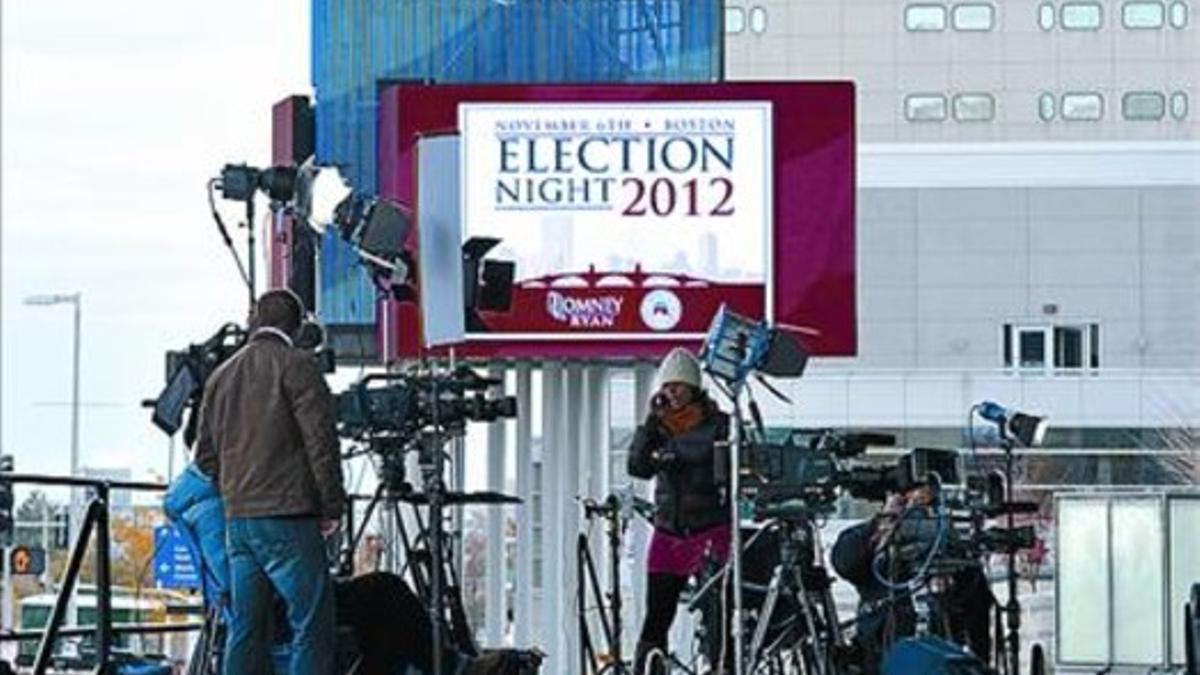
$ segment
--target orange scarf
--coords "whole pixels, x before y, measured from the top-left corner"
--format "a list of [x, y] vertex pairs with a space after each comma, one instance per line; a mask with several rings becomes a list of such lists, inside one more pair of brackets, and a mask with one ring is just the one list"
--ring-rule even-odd
[[665, 412], [661, 418], [661, 423], [673, 437], [688, 432], [698, 427], [705, 420], [707, 407], [704, 405], [704, 401], [695, 401], [678, 409]]

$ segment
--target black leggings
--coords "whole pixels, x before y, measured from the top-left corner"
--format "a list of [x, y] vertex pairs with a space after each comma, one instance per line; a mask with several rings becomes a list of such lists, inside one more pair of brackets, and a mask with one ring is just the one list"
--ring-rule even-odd
[[[656, 647], [667, 654], [669, 632], [675, 616], [682, 591], [687, 585], [687, 578], [667, 573], [652, 573], [648, 574], [646, 612], [635, 657], [635, 675], [641, 675], [647, 653]], [[703, 619], [711, 641], [705, 654], [710, 664], [716, 663], [720, 658], [721, 641], [719, 637], [722, 631], [720, 596], [718, 591], [711, 597], [718, 605], [703, 608]], [[725, 666], [732, 664], [732, 645], [726, 639]], [[732, 593], [728, 592], [726, 608], [732, 604]]]
[[666, 573], [652, 573], [648, 574], [646, 612], [639, 640], [644, 646], [661, 648], [665, 653], [668, 646], [668, 635], [675, 616], [680, 596], [687, 583], [688, 578]]

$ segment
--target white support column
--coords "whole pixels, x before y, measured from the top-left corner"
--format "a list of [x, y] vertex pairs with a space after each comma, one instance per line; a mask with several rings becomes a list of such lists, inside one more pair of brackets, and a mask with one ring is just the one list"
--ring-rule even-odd
[[[588, 367], [585, 373], [584, 396], [584, 431], [585, 441], [582, 448], [586, 453], [587, 463], [587, 481], [586, 496], [601, 502], [610, 492], [609, 472], [610, 456], [608, 440], [607, 369], [602, 364]], [[602, 528], [598, 528], [590, 534], [590, 548], [603, 588], [607, 590], [610, 573], [606, 531]]]
[[[633, 642], [635, 643], [645, 614], [647, 576], [645, 570], [645, 562], [649, 541], [650, 527], [642, 522], [637, 522], [629, 528], [629, 543], [633, 569], [631, 574], [633, 594], [630, 610], [627, 614]], [[639, 363], [634, 366], [634, 382], [633, 419], [636, 426], [645, 418], [649, 400], [652, 394], [650, 390], [655, 370], [653, 364]], [[651, 498], [650, 484], [646, 481], [632, 480], [636, 493], [645, 498]]]
[[566, 392], [563, 409], [566, 422], [563, 449], [564, 460], [560, 466], [560, 478], [563, 489], [560, 538], [563, 583], [560, 587], [567, 612], [562, 618], [565, 641], [564, 661], [561, 669], [553, 672], [567, 673], [572, 672], [577, 668], [580, 639], [578, 628], [578, 609], [577, 594], [580, 583], [577, 566], [576, 541], [578, 536], [581, 510], [576, 499], [580, 494], [581, 457], [585, 451], [583, 428], [583, 367], [576, 362], [567, 365], [565, 382]]
[[[498, 647], [504, 644], [506, 609], [505, 584], [506, 554], [504, 524], [505, 508], [499, 505], [488, 506], [487, 518], [486, 598], [485, 611], [486, 643], [488, 647]], [[488, 424], [487, 433], [488, 459], [487, 490], [501, 492], [505, 490], [504, 478], [507, 448], [506, 421], [498, 420]], [[501, 380], [501, 385], [492, 388], [490, 396], [504, 396], [506, 368], [502, 365], [493, 365], [489, 370], [489, 377]]]
[[532, 446], [532, 367], [528, 362], [518, 364], [516, 371], [516, 390], [518, 413], [516, 424], [516, 496], [523, 500], [516, 510], [517, 527], [515, 559], [516, 577], [514, 593], [515, 640], [514, 645], [519, 648], [526, 648], [532, 645], [532, 624], [534, 617], [533, 592], [533, 526], [532, 475], [533, 469]]
[[598, 500], [604, 498], [610, 490], [610, 471], [608, 396], [608, 371], [606, 366], [598, 365], [588, 369], [586, 376], [586, 398], [589, 457], [589, 495]]
[[547, 673], [566, 673], [569, 662], [565, 657], [566, 644], [562, 624], [563, 609], [565, 605], [563, 594], [562, 560], [564, 553], [561, 519], [563, 503], [567, 499], [559, 478], [559, 467], [565, 460], [564, 436], [565, 421], [562, 409], [564, 397], [562, 364], [546, 362], [543, 371], [542, 398], [542, 501], [543, 505], [542, 578], [542, 606], [539, 643], [548, 655], [543, 671]]

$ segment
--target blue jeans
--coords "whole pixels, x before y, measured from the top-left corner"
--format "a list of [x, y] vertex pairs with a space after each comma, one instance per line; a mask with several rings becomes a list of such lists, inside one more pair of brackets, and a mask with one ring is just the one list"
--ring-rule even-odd
[[189, 464], [183, 472], [173, 480], [164, 496], [163, 505], [164, 512], [173, 525], [188, 538], [193, 557], [202, 571], [204, 596], [207, 602], [227, 605], [229, 587], [229, 571], [226, 550], [226, 525], [222, 499], [214, 482], [193, 464]]
[[335, 659], [335, 608], [332, 582], [328, 570], [324, 544], [317, 518], [267, 517], [263, 518], [231, 518], [228, 523], [228, 549], [232, 582], [232, 616], [227, 633], [224, 675], [257, 675], [273, 672], [267, 661], [273, 639], [269, 630], [273, 596], [272, 589], [284, 600], [287, 608], [287, 619], [293, 635], [290, 675], [333, 675]]

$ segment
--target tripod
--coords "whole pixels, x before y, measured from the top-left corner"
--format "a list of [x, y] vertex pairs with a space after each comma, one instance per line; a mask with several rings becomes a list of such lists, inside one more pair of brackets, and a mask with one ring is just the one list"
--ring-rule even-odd
[[[746, 671], [751, 672], [764, 665], [781, 670], [789, 660], [797, 665], [807, 675], [834, 675], [838, 672], [834, 657], [844, 644], [831, 591], [833, 580], [821, 564], [821, 552], [816, 531], [805, 507], [796, 508], [784, 507], [779, 519], [782, 537], [779, 563], [774, 568], [764, 601], [746, 654], [752, 664]], [[778, 633], [769, 645], [765, 642], [775, 616], [778, 604], [784, 596], [792, 599], [799, 611], [774, 628]]]
[[[459, 651], [473, 656], [479, 653], [467, 620], [457, 572], [451, 557], [444, 555], [439, 577], [444, 581], [440, 584], [441, 603], [435, 602], [431, 580], [434, 575], [433, 557], [431, 553], [431, 538], [435, 536], [433, 527], [421, 515], [419, 505], [427, 499], [427, 495], [414, 493], [406, 482], [393, 489], [384, 481], [370, 498], [356, 497], [351, 499], [368, 499], [368, 504], [360, 524], [356, 530], [351, 522], [348, 528], [353, 534], [341, 553], [340, 573], [345, 577], [352, 573], [353, 552], [357, 550], [372, 515], [380, 505], [392, 509], [404, 555], [404, 567], [399, 571], [401, 577], [409, 573], [414, 589], [428, 609], [440, 604], [441, 610], [431, 609], [435, 630], [440, 630]], [[417, 530], [411, 536], [400, 507], [402, 502], [410, 505]], [[439, 535], [446, 539], [450, 534], [443, 532]], [[443, 549], [448, 546], [443, 540]]]
[[[581, 533], [577, 539], [578, 591], [578, 614], [581, 643], [580, 675], [608, 673], [615, 675], [625, 675], [629, 672], [622, 655], [622, 599], [620, 577], [620, 556], [622, 537], [629, 521], [622, 516], [618, 498], [612, 494], [601, 505], [589, 499], [584, 502], [584, 515], [589, 522], [594, 518], [603, 518], [606, 522], [606, 536], [609, 552], [609, 616], [603, 610], [603, 601], [595, 563], [592, 557], [587, 536]], [[587, 598], [589, 586], [600, 607], [599, 613], [603, 634], [608, 646], [609, 662], [597, 670], [595, 649], [592, 643], [587, 616]]]

